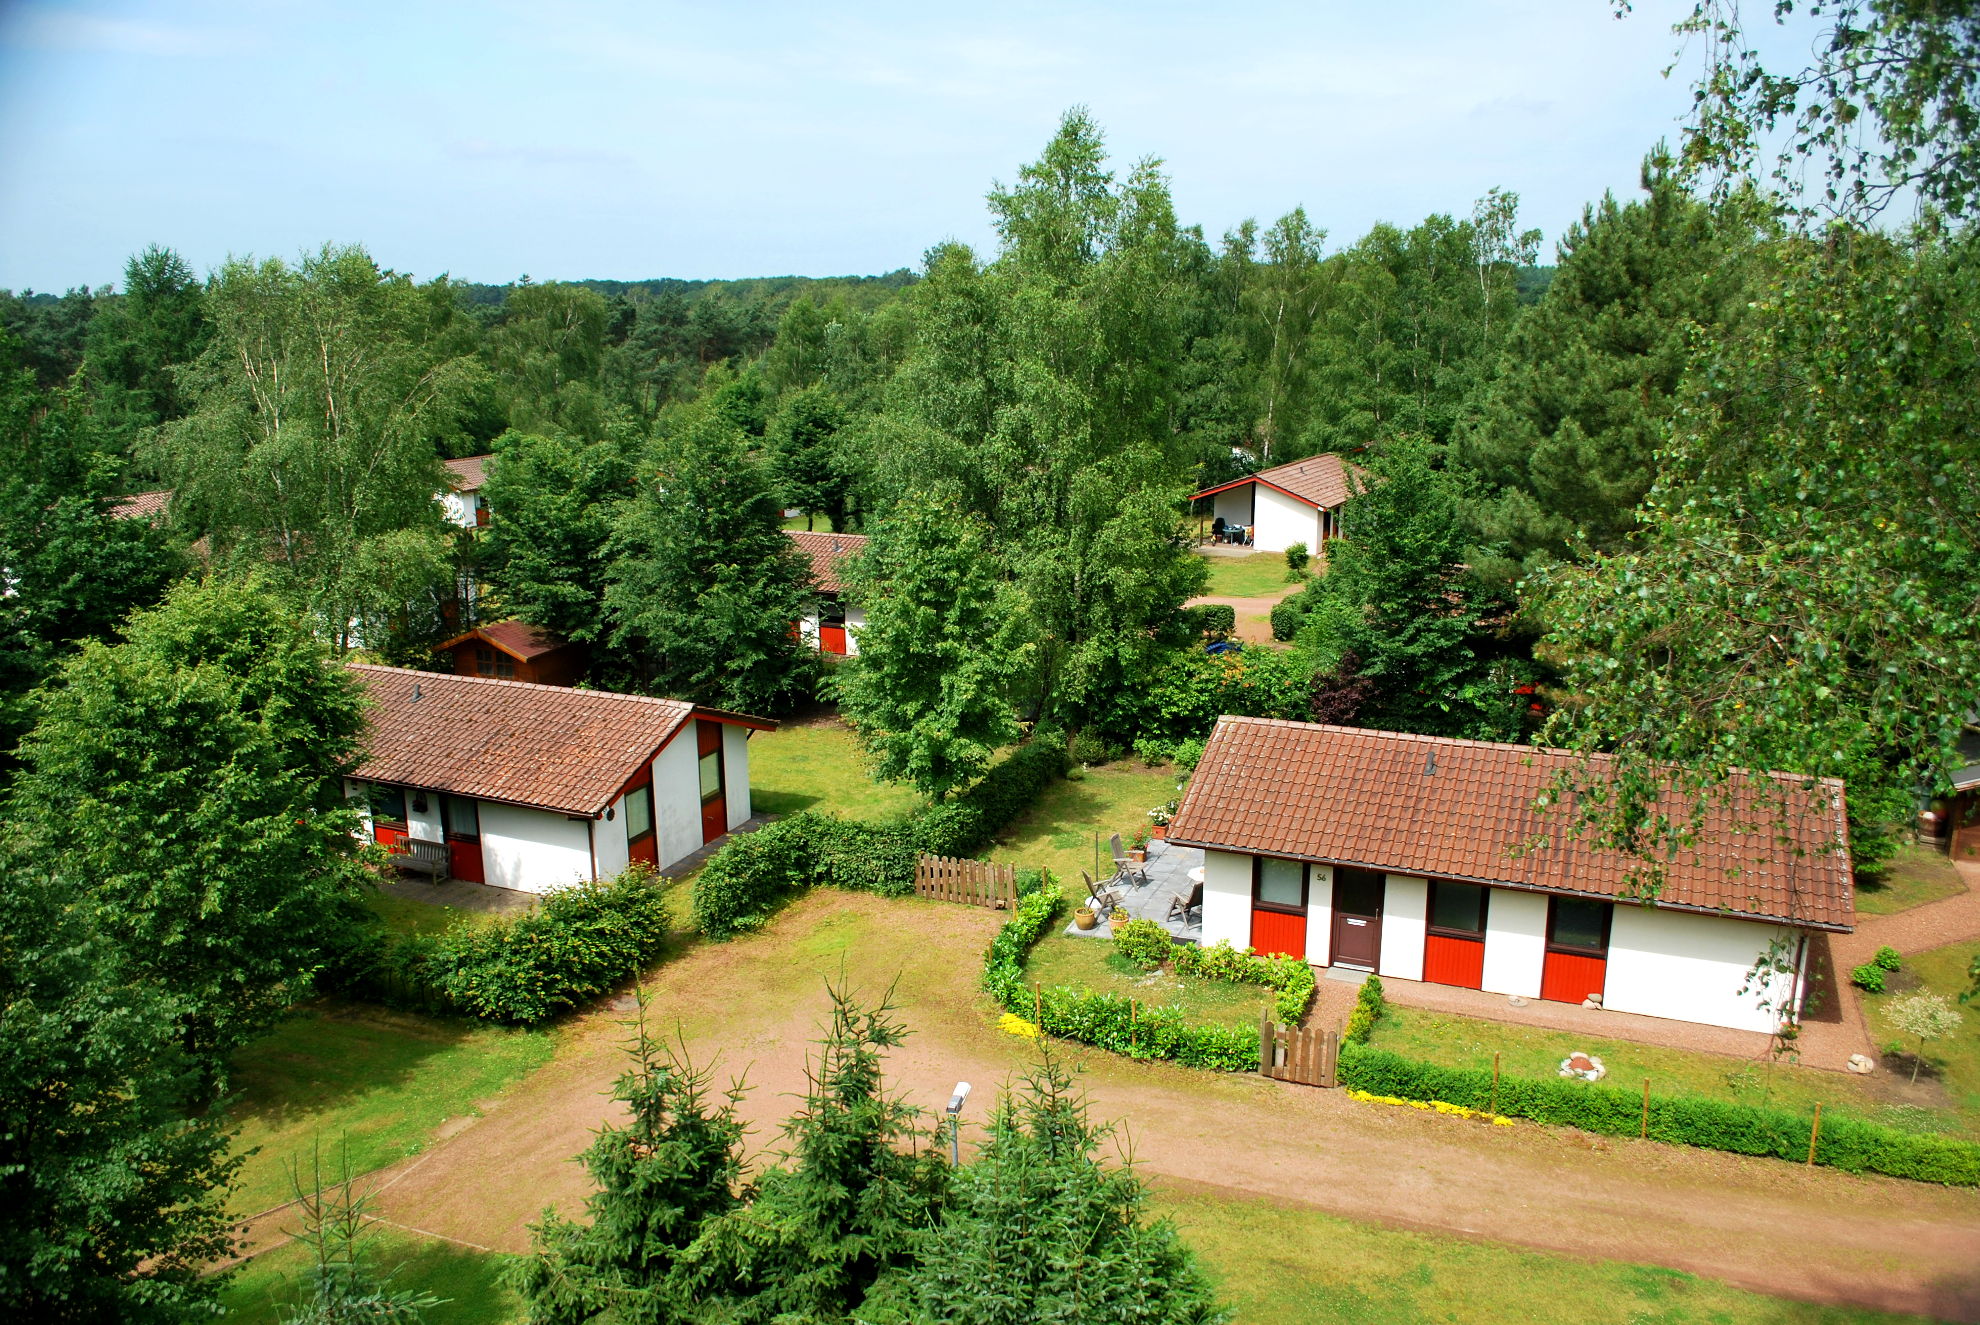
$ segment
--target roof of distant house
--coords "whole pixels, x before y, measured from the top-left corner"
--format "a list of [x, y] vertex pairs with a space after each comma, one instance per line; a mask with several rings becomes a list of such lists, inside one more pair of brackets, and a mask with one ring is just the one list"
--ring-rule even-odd
[[121, 497], [110, 499], [109, 514], [115, 518], [136, 518], [151, 519], [164, 513], [168, 507], [174, 490], [166, 489], [141, 492]]
[[1349, 478], [1350, 472], [1364, 488], [1374, 477], [1363, 467], [1351, 465], [1335, 454], [1329, 453], [1294, 461], [1197, 492], [1191, 500], [1204, 497], [1249, 483], [1261, 482], [1315, 507], [1327, 509], [1339, 507], [1355, 494]]
[[596, 818], [648, 761], [695, 716], [770, 731], [777, 725], [766, 719], [699, 708], [685, 701], [351, 663], [372, 702], [362, 760], [351, 776], [365, 780], [432, 789], [470, 797]]
[[443, 463], [451, 476], [450, 485], [454, 491], [468, 493], [476, 491], [484, 485], [486, 474], [486, 462], [492, 458], [492, 453], [447, 460]]
[[[1558, 775], [1580, 766], [1574, 752], [1227, 715], [1219, 720], [1167, 836], [1184, 844], [1571, 895], [1630, 898], [1633, 859], [1569, 833], [1571, 810], [1541, 811]], [[1727, 802], [1708, 809], [1695, 843], [1666, 864], [1658, 906], [1846, 931], [1852, 927], [1853, 892], [1842, 783], [1777, 774], [1733, 776]], [[1594, 778], [1605, 776], [1607, 760], [1598, 756], [1587, 771]]]
[[786, 530], [787, 534], [811, 560], [813, 579], [819, 589], [826, 592], [843, 592], [844, 586], [838, 574], [840, 563], [845, 559], [858, 555], [870, 539], [865, 535]]
[[572, 646], [572, 642], [514, 619], [482, 625], [436, 645], [436, 651], [450, 649], [469, 640], [481, 640], [520, 661], [530, 661], [547, 653]]

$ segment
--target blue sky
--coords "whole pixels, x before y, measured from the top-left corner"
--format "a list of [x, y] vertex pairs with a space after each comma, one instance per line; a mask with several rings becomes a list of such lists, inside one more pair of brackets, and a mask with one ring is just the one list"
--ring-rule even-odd
[[[469, 280], [873, 273], [910, 265], [943, 238], [988, 245], [984, 191], [1038, 153], [1068, 105], [1089, 105], [1121, 164], [1150, 153], [1165, 159], [1181, 217], [1215, 235], [1249, 215], [1265, 221], [1300, 203], [1340, 246], [1380, 219], [1409, 223], [1437, 210], [1462, 214], [1491, 186], [1514, 189], [1550, 245], [1603, 189], [1633, 190], [1642, 152], [1674, 130], [1689, 97], [1683, 72], [1665, 80], [1680, 3], [1646, 0], [1619, 22], [1605, 0], [1249, 4], [1041, 4], [525, 3], [0, 3], [0, 287], [49, 289], [116, 281], [126, 257], [152, 241], [175, 247], [203, 271], [230, 254], [290, 255], [328, 240], [364, 243], [381, 263], [423, 278], [444, 271]], [[1768, 37], [1788, 53], [1803, 36]]]

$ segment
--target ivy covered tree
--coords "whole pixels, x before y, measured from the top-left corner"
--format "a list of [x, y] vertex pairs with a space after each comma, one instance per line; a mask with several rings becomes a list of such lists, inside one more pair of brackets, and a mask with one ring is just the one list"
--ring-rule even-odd
[[1561, 241], [1558, 267], [1545, 294], [1510, 332], [1495, 377], [1461, 429], [1453, 464], [1475, 471], [1484, 487], [1471, 519], [1485, 541], [1504, 544], [1507, 557], [1526, 569], [1582, 551], [1615, 552], [1636, 522], [1636, 510], [1651, 485], [1679, 386], [1699, 336], [1733, 317], [1745, 301], [1745, 257], [1755, 239], [1748, 201], [1713, 208], [1692, 198], [1661, 148], [1644, 161], [1643, 197], [1624, 205], [1606, 194]]
[[940, 1221], [915, 1236], [912, 1264], [882, 1280], [857, 1315], [870, 1325], [1022, 1325], [1043, 1321], [1143, 1322], [1147, 1325], [1209, 1325], [1229, 1319], [1207, 1278], [1169, 1220], [1148, 1218], [1146, 1189], [1130, 1169], [1108, 1165], [1095, 1153], [1111, 1129], [1094, 1123], [1071, 1075], [1047, 1051], [1039, 1064], [1024, 1073], [1020, 1088], [1001, 1099], [990, 1121], [988, 1138], [971, 1161], [956, 1172]]
[[682, 412], [642, 458], [638, 493], [618, 512], [610, 542], [604, 600], [611, 653], [608, 665], [642, 688], [723, 707], [766, 714], [783, 713], [810, 693], [813, 661], [794, 630], [811, 599], [808, 564], [781, 528], [781, 511], [765, 463], [747, 448], [743, 432], [720, 410], [698, 405]]
[[596, 641], [604, 635], [604, 588], [609, 566], [608, 547], [614, 520], [633, 493], [634, 458], [640, 443], [616, 428], [605, 440], [586, 444], [565, 436], [508, 432], [496, 439], [482, 494], [494, 515], [484, 533], [485, 576], [502, 609], [537, 627], [573, 640]]
[[133, 617], [119, 644], [88, 643], [62, 669], [42, 702], [39, 723], [19, 748], [23, 764], [9, 809], [37, 861], [77, 883], [73, 901], [125, 959], [126, 973], [169, 997], [180, 1041], [205, 1074], [208, 1099], [224, 1089], [229, 1053], [276, 1021], [304, 989], [347, 924], [365, 878], [356, 858], [357, 815], [343, 803], [341, 776], [353, 763], [364, 721], [358, 685], [282, 599], [260, 587], [210, 579], [179, 584], [158, 608]]
[[57, 873], [9, 850], [0, 863], [0, 1299], [16, 1319], [54, 1322], [121, 1321], [167, 1325], [211, 1313], [225, 1278], [203, 1272], [230, 1248], [226, 1195], [244, 1157], [229, 1155], [230, 1135], [216, 1114], [188, 1105], [201, 1095], [205, 1072], [176, 1032], [182, 1005], [176, 992], [158, 985], [130, 950], [99, 926], [95, 909], [76, 900], [87, 896], [88, 876]]
[[876, 776], [909, 783], [933, 799], [974, 782], [987, 770], [996, 751], [1022, 734], [1012, 709], [1010, 690], [1025, 667], [1029, 650], [1023, 639], [1023, 616], [1012, 600], [1014, 592], [997, 572], [994, 544], [981, 520], [939, 505], [912, 502], [902, 505], [880, 529], [851, 579], [853, 595], [868, 608], [860, 633], [861, 655], [844, 664], [835, 681], [842, 711], [875, 761]]

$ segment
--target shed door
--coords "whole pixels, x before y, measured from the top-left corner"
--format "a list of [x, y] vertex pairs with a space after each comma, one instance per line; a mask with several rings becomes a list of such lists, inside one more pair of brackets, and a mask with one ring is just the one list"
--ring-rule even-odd
[[842, 620], [839, 624], [821, 624], [819, 628], [820, 649], [823, 653], [838, 655], [847, 655], [847, 630]]
[[1379, 963], [1381, 936], [1381, 920], [1386, 888], [1386, 878], [1382, 873], [1341, 867], [1334, 871], [1334, 904], [1332, 945], [1333, 963], [1373, 971]]
[[704, 844], [714, 842], [727, 833], [725, 781], [721, 725], [711, 721], [697, 720], [698, 777], [702, 811], [702, 827]]
[[478, 805], [473, 799], [444, 794], [441, 804], [444, 832], [449, 854], [449, 873], [455, 879], [479, 883], [486, 882], [478, 819]]

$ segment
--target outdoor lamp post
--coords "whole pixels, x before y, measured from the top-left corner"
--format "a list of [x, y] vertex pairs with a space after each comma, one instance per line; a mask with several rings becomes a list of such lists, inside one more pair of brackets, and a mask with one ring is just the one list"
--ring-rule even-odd
[[952, 1155], [952, 1167], [959, 1167], [959, 1136], [960, 1114], [971, 1091], [971, 1083], [959, 1080], [945, 1108], [951, 1125]]

